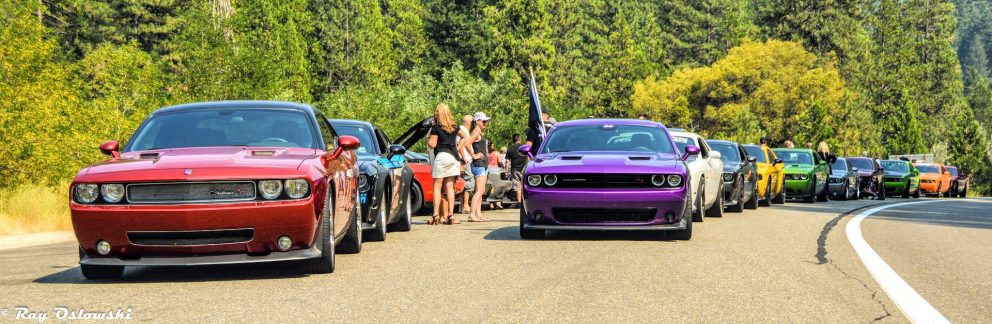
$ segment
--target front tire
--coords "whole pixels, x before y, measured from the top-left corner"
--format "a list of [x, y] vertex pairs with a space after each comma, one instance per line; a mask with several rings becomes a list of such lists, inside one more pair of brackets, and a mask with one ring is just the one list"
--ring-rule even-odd
[[[683, 214], [682, 220], [684, 220], [686, 224], [686, 228], [681, 230], [677, 230], [670, 233], [672, 239], [686, 241], [691, 239], [692, 235], [692, 228], [693, 224], [692, 217], [692, 206], [687, 204], [685, 207], [685, 210]], [[757, 200], [756, 196], [753, 200]]]
[[722, 188], [717, 194], [718, 197], [711, 207], [706, 211], [706, 217], [724, 217], [724, 196], [722, 192]]
[[365, 241], [374, 242], [385, 241], [387, 230], [388, 212], [390, 209], [387, 203], [387, 194], [383, 192], [380, 199], [379, 207], [376, 212], [377, 216], [375, 222], [375, 228], [367, 233], [363, 233]]
[[411, 189], [410, 198], [412, 203], [411, 209], [414, 214], [411, 214], [411, 217], [416, 214], [421, 214], [424, 210], [426, 206], [425, 206], [423, 190], [419, 184], [415, 182], [411, 182]]
[[844, 185], [844, 189], [842, 197], [841, 195], [841, 200], [847, 201], [850, 197], [850, 189], [849, 182], [845, 182]]
[[740, 178], [741, 187], [737, 194], [736, 204], [727, 207], [727, 211], [738, 213], [743, 212], [744, 206], [743, 198], [744, 196], [743, 189], [744, 191], [744, 183], [743, 178]]
[[362, 235], [360, 199], [356, 191], [355, 202], [355, 206], [349, 216], [349, 222], [351, 225], [346, 231], [345, 236], [341, 242], [337, 247], [337, 253], [348, 254], [355, 254], [360, 253], [362, 246]]
[[321, 256], [316, 259], [308, 260], [306, 266], [307, 273], [315, 273], [319, 274], [328, 273], [333, 273], [335, 266], [335, 248], [333, 230], [333, 201], [327, 197], [322, 214], [321, 222], [317, 233], [318, 241], [314, 243], [320, 245]]
[[807, 193], [807, 197], [805, 199], [804, 197], [804, 202], [812, 204], [816, 202], [815, 187], [815, 178], [810, 178], [812, 179], [808, 182], [810, 183], [808, 187]]
[[[829, 189], [827, 184], [825, 182], [823, 190], [817, 196], [817, 200], [821, 202], [825, 202], [829, 200]], [[815, 181], [814, 183], [814, 189], [815, 187]]]
[[765, 198], [763, 200], [759, 202], [760, 206], [765, 207], [770, 207], [773, 202], [772, 192], [771, 188], [771, 182], [770, 179], [768, 183], [766, 186]]
[[527, 219], [526, 211], [521, 206], [520, 211], [519, 236], [524, 240], [532, 240], [541, 239], [545, 237], [545, 230], [531, 229], [525, 229], [524, 225]]
[[783, 187], [780, 192], [772, 201], [773, 204], [785, 204], [787, 198], [784, 186], [784, 184], [782, 184]]

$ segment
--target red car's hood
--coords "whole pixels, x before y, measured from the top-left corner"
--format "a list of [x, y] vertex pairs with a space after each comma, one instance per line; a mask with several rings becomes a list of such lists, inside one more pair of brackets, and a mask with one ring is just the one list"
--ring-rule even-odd
[[199, 170], [211, 170], [212, 175], [224, 170], [235, 176], [239, 170], [254, 169], [265, 169], [291, 171], [296, 171], [304, 160], [314, 157], [318, 154], [318, 150], [306, 148], [281, 148], [207, 147], [205, 148], [191, 148], [156, 150], [123, 153], [120, 159], [108, 160], [96, 163], [80, 171], [79, 176], [94, 176], [103, 178], [115, 174], [126, 174], [128, 178], [139, 173], [157, 173], [168, 170], [189, 170], [197, 175], [185, 175], [194, 177], [205, 174], [196, 172]]

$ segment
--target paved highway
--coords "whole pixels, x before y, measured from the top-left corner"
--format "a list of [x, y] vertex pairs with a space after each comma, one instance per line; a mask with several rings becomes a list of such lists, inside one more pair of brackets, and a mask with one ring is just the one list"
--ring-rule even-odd
[[[905, 322], [910, 320], [878, 283], [854, 249], [844, 229], [853, 216], [870, 208], [908, 201], [903, 199], [806, 204], [795, 202], [698, 222], [692, 241], [666, 241], [651, 233], [588, 233], [554, 232], [542, 241], [521, 241], [517, 234], [517, 210], [488, 212], [494, 222], [441, 226], [417, 225], [410, 233], [390, 233], [385, 242], [366, 243], [359, 255], [339, 255], [336, 273], [325, 275], [303, 275], [290, 264], [180, 268], [129, 268], [122, 279], [113, 281], [84, 281], [78, 269], [75, 243], [66, 242], [0, 252], [0, 310], [6, 310], [0, 321], [11, 321], [18, 306], [49, 313], [57, 307], [102, 311], [131, 308], [133, 319], [147, 321], [196, 321], [503, 322], [622, 322]], [[992, 201], [955, 200], [893, 207], [873, 213], [859, 223], [863, 239], [900, 277], [946, 318], [954, 322], [992, 322]]]

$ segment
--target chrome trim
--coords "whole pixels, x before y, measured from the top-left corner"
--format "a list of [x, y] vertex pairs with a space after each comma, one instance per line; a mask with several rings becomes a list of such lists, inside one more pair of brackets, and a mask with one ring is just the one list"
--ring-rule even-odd
[[[141, 183], [131, 183], [126, 185], [125, 190], [125, 198], [128, 204], [143, 205], [172, 204], [203, 203], [243, 202], [257, 200], [258, 196], [258, 187], [256, 181], [240, 180], [219, 180], [215, 181], [197, 181], [189, 182], [185, 181], [165, 182]], [[166, 185], [189, 184], [200, 184], [202, 183], [251, 183], [253, 188], [253, 197], [249, 198], [228, 199], [206, 200], [180, 200], [166, 201], [144, 202], [132, 202], [130, 195], [130, 186], [153, 185]], [[277, 201], [279, 200], [273, 199], [267, 201]]]

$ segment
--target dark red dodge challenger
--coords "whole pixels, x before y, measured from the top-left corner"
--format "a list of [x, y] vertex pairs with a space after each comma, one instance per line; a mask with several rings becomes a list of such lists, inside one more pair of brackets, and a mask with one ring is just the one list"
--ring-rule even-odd
[[322, 114], [309, 106], [295, 103], [259, 101], [226, 101], [178, 105], [157, 110], [146, 119], [121, 151], [117, 142], [105, 142], [99, 149], [111, 158], [81, 169], [70, 187], [70, 204], [73, 226], [79, 244], [81, 270], [86, 279], [120, 278], [125, 266], [179, 266], [300, 260], [307, 271], [319, 273], [334, 272], [335, 253], [358, 253], [361, 249], [361, 229], [358, 204], [356, 157], [353, 150], [359, 147], [359, 140], [349, 136], [338, 136]]

